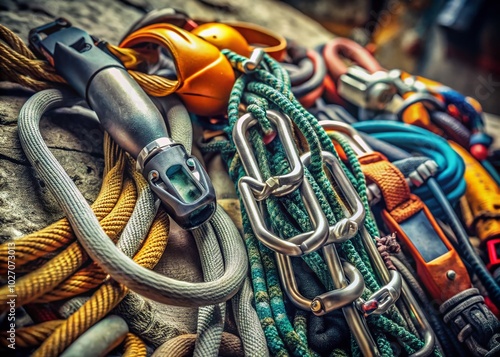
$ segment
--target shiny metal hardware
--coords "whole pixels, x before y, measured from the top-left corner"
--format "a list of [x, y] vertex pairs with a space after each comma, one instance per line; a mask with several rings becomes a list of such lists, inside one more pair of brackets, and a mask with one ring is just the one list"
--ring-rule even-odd
[[[316, 297], [312, 300], [305, 298], [299, 291], [293, 270], [291, 258], [288, 256], [276, 253], [276, 258], [278, 263], [280, 278], [285, 291], [291, 302], [296, 306], [304, 310], [311, 311], [317, 316], [321, 316], [329, 313], [337, 309], [342, 308], [356, 301], [363, 293], [365, 286], [363, 277], [359, 271], [351, 264], [347, 262], [343, 262], [341, 266], [340, 272], [336, 271], [330, 271], [332, 275], [340, 273], [342, 276], [346, 275], [349, 282], [346, 286], [324, 293]], [[337, 254], [334, 249], [328, 253]]]
[[[368, 356], [376, 356], [380, 355], [372, 336], [361, 313], [354, 305], [364, 291], [365, 286], [363, 277], [354, 266], [346, 262], [342, 263], [337, 253], [334, 243], [340, 243], [353, 237], [358, 232], [358, 227], [362, 226], [365, 215], [365, 210], [359, 197], [344, 173], [338, 160], [332, 153], [323, 151], [322, 155], [334, 179], [344, 194], [351, 215], [329, 228], [329, 237], [322, 249], [324, 258], [329, 270], [335, 289], [320, 295], [311, 300], [304, 297], [298, 289], [290, 257], [276, 253], [276, 258], [281, 281], [288, 298], [299, 308], [312, 311], [315, 315], [320, 316], [327, 314], [341, 307], [348, 324], [363, 354]], [[301, 161], [307, 166], [310, 162], [310, 154], [301, 155]], [[290, 239], [296, 243], [301, 243], [306, 233]]]
[[[423, 312], [413, 296], [406, 282], [402, 278], [401, 291], [401, 298], [410, 311], [410, 315], [413, 319], [415, 324], [424, 340], [424, 347], [409, 356], [413, 357], [422, 357], [430, 355], [433, 352], [436, 339], [433, 331], [425, 317]], [[360, 235], [369, 257], [373, 264], [377, 273], [382, 281], [386, 286], [390, 286], [393, 278], [392, 274], [400, 274], [396, 272], [390, 273], [388, 269], [367, 229], [362, 225], [359, 230]], [[361, 156], [373, 152], [373, 151], [364, 141], [354, 128], [340, 122], [326, 121], [319, 121], [320, 125], [326, 130], [335, 130], [350, 136], [355, 145], [351, 146], [358, 156]]]
[[257, 124], [257, 118], [256, 120], [250, 112], [239, 118], [233, 129], [233, 139], [241, 161], [247, 175], [245, 180], [252, 190], [257, 200], [262, 200], [266, 198], [271, 194], [278, 197], [285, 195], [293, 191], [301, 184], [304, 174], [303, 167], [298, 156], [292, 134], [290, 119], [283, 114], [269, 109], [266, 114], [270, 122], [275, 125], [290, 165], [291, 171], [287, 174], [279, 176], [273, 176], [264, 182], [256, 159], [246, 135], [247, 131], [253, 126]]
[[144, 165], [147, 160], [162, 150], [175, 144], [177, 144], [170, 138], [165, 137], [163, 138], [157, 139], [153, 141], [144, 147], [139, 153], [136, 159], [136, 167], [137, 171], [142, 172], [144, 169]]
[[317, 316], [321, 316], [352, 303], [362, 295], [365, 286], [363, 277], [359, 271], [351, 264], [344, 262], [342, 266], [345, 274], [350, 283], [347, 286], [339, 289], [332, 290], [317, 296], [313, 299], [310, 305], [311, 311]]
[[256, 48], [252, 50], [252, 51], [249, 59], [244, 61], [242, 64], [242, 68], [244, 73], [249, 73], [254, 71], [259, 65], [263, 58], [265, 53], [263, 49], [261, 48]]
[[350, 142], [351, 147], [357, 156], [373, 152], [371, 148], [364, 140], [355, 128], [348, 124], [339, 121], [323, 120], [319, 121], [319, 125], [326, 131], [336, 131], [347, 135], [347, 138]]
[[341, 75], [339, 80], [338, 93], [344, 98], [356, 105], [363, 108], [374, 110], [384, 110], [388, 104], [398, 92], [398, 89], [394, 83], [395, 78], [399, 78], [400, 71], [379, 71], [374, 73], [370, 73], [362, 67], [356, 66], [352, 66], [348, 68], [346, 73]]
[[389, 283], [376, 292], [371, 295], [366, 301], [360, 298], [357, 302], [357, 308], [367, 316], [374, 314], [383, 314], [399, 299], [401, 291], [402, 285], [402, 279], [400, 274], [392, 269], [391, 274], [391, 279]]
[[301, 235], [301, 242], [297, 243], [293, 238], [286, 240], [279, 237], [266, 228], [265, 220], [250, 187], [245, 180], [246, 176], [239, 180], [238, 185], [243, 203], [247, 211], [253, 232], [260, 241], [269, 248], [279, 253], [290, 256], [300, 256], [315, 251], [324, 245], [329, 236], [328, 221], [315, 195], [309, 182], [304, 180], [299, 189], [303, 201], [307, 212], [314, 226], [314, 231]]
[[[256, 236], [264, 245], [281, 254], [292, 256], [300, 256], [314, 251], [323, 246], [329, 236], [328, 222], [315, 195], [309, 182], [303, 178], [303, 166], [297, 154], [290, 127], [291, 123], [285, 115], [274, 111], [267, 111], [267, 117], [275, 126], [292, 169], [288, 174], [273, 177], [264, 182], [255, 157], [245, 133], [258, 122], [250, 113], [242, 116], [235, 125], [233, 132], [233, 139], [244, 168], [248, 176], [242, 177], [238, 183], [243, 203], [247, 211], [252, 228]], [[289, 193], [298, 188], [304, 205], [314, 227], [314, 231], [301, 235], [300, 242], [296, 243], [293, 237], [289, 239], [282, 239], [267, 229], [265, 220], [257, 202], [266, 198], [270, 195], [281, 196]]]
[[[350, 216], [342, 219], [334, 225], [329, 227], [329, 237], [326, 243], [341, 243], [353, 237], [358, 231], [358, 227], [363, 224], [365, 216], [365, 209], [356, 191], [343, 171], [339, 161], [332, 153], [323, 150], [322, 156], [331, 173], [331, 176], [340, 188], [343, 195], [349, 205]], [[305, 167], [310, 164], [311, 158], [310, 151], [301, 156], [301, 160]]]

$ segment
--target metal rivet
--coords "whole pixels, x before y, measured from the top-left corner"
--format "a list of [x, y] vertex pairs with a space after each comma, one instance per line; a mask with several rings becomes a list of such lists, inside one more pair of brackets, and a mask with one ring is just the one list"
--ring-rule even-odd
[[313, 300], [311, 303], [311, 310], [314, 312], [320, 312], [322, 309], [322, 305], [320, 301], [318, 300]]
[[192, 169], [193, 168], [195, 167], [195, 162], [193, 158], [188, 158], [186, 161], [187, 166]]
[[151, 179], [155, 181], [158, 180], [159, 176], [159, 175], [158, 171], [154, 170], [153, 169], [150, 173], [150, 175]]
[[455, 280], [456, 276], [456, 272], [452, 270], [450, 270], [446, 272], [446, 277], [450, 280]]

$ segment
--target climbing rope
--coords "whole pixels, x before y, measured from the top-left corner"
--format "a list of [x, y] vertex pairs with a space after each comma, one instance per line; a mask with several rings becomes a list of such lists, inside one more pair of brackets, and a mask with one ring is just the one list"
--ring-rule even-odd
[[[265, 115], [266, 109], [276, 109], [288, 115], [294, 124], [299, 150], [311, 152], [311, 165], [304, 169], [306, 178], [310, 183], [331, 226], [345, 216], [323, 168], [322, 151], [336, 152], [330, 138], [319, 125], [317, 120], [300, 106], [291, 93], [289, 80], [281, 67], [268, 56], [264, 56], [263, 64], [253, 72], [243, 74], [237, 79], [232, 91], [228, 108], [228, 125], [224, 130], [230, 139], [224, 142], [218, 141], [201, 147], [204, 152], [221, 151], [234, 184], [245, 174], [232, 139], [233, 128], [239, 117], [240, 103], [244, 103], [248, 112], [252, 113], [260, 125], [259, 130], [250, 128], [250, 141], [255, 150], [261, 172], [264, 180], [275, 175], [281, 175], [290, 170], [282, 148], [275, 140], [264, 144], [263, 137], [271, 134], [272, 128]], [[297, 319], [295, 326], [286, 313], [283, 294], [279, 284], [276, 265], [272, 251], [258, 240], [251, 229], [248, 214], [242, 205], [242, 214], [246, 245], [248, 251], [257, 311], [268, 342], [268, 347], [273, 355], [285, 355], [289, 353], [298, 356], [315, 354], [309, 348], [303, 332], [306, 328], [303, 319]], [[285, 239], [302, 232], [310, 231], [311, 227], [297, 193], [293, 193], [281, 199], [271, 196], [266, 201], [271, 227]], [[393, 355], [388, 336], [397, 337], [408, 353], [413, 353], [423, 347], [423, 341], [406, 330], [402, 324], [403, 318], [394, 307], [386, 314], [379, 316], [373, 315], [366, 319], [375, 332], [377, 346], [383, 355]], [[359, 237], [356, 236], [340, 245], [340, 253], [343, 258], [355, 265], [364, 277], [367, 288], [363, 296], [367, 296], [381, 287]], [[354, 154], [346, 145], [346, 151], [353, 174], [344, 166], [344, 170], [368, 209], [364, 178]], [[326, 266], [322, 258], [316, 252], [302, 257], [327, 289], [332, 289], [326, 273]], [[225, 49], [223, 52], [236, 69], [247, 59]], [[366, 216], [365, 225], [373, 238], [379, 235], [372, 217]], [[350, 351], [354, 356], [360, 353], [354, 341]]]
[[[61, 76], [57, 75], [54, 68], [46, 61], [38, 59], [33, 53], [16, 34], [6, 27], [0, 24], [0, 40], [6, 43], [0, 43], [0, 80], [2, 80], [18, 83], [23, 86], [38, 91], [53, 88], [66, 82]], [[162, 88], [167, 88], [172, 87], [170, 81], [164, 77], [155, 75], [151, 75], [135, 70], [128, 70], [129, 73], [149, 95], [156, 96], [164, 96], [171, 93], [166, 93]], [[117, 53], [121, 53], [125, 50], [110, 45], [110, 48]], [[135, 52], [133, 49], [127, 49], [131, 52]]]

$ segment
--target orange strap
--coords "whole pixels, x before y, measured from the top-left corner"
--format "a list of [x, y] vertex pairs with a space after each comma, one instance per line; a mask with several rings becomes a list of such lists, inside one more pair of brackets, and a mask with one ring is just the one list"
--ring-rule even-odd
[[366, 179], [374, 183], [379, 187], [384, 199], [387, 210], [397, 223], [401, 223], [423, 209], [423, 202], [416, 196], [412, 195], [405, 179], [403, 175], [394, 165], [389, 162], [385, 156], [377, 152], [374, 152], [358, 158]]

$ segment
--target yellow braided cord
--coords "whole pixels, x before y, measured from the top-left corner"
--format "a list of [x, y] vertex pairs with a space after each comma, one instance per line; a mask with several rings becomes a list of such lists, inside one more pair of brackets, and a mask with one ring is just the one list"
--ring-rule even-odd
[[[45, 89], [52, 88], [59, 83], [67, 83], [64, 79], [55, 73], [54, 68], [46, 61], [38, 60], [17, 35], [2, 25], [0, 25], [0, 34], [1, 38], [6, 44], [0, 43], [0, 80], [10, 81], [38, 91]], [[148, 74], [133, 70], [141, 61], [150, 60], [154, 55], [152, 52], [138, 53], [132, 49], [121, 49], [115, 46], [107, 45], [121, 59], [123, 58], [125, 66], [129, 68], [128, 72], [149, 95], [158, 96], [165, 96], [174, 92], [180, 85], [177, 80], [170, 80], [164, 77]]]
[[167, 78], [155, 75], [151, 75], [141, 72], [130, 70], [128, 72], [132, 77], [142, 88], [146, 93], [150, 95], [159, 97], [166, 96], [173, 93], [179, 86], [179, 82], [170, 80]]
[[[68, 249], [65, 250], [40, 268], [20, 278], [16, 281], [17, 305], [21, 306], [33, 301], [44, 294], [52, 290], [73, 274], [82, 264], [87, 257], [83, 248], [77, 242], [73, 242]], [[123, 190], [117, 204], [110, 214], [101, 221], [101, 225], [108, 236], [115, 241], [125, 226], [133, 211], [137, 197], [134, 183], [128, 178], [123, 185]], [[9, 293], [9, 288], [7, 284], [0, 288], [0, 303], [7, 301], [7, 296]], [[0, 311], [3, 311], [9, 307], [4, 303], [0, 305]], [[75, 296], [70, 293], [68, 297]]]
[[127, 333], [124, 343], [124, 352], [122, 357], [147, 357], [147, 352], [145, 343], [137, 336], [131, 333]]
[[[53, 320], [40, 323], [36, 325], [16, 329], [16, 348], [33, 348], [38, 346], [52, 334], [54, 330], [64, 322], [64, 320]], [[6, 346], [10, 343], [6, 340], [7, 335], [4, 331], [0, 335], [0, 341], [2, 345]]]
[[87, 292], [92, 289], [96, 288], [105, 281], [107, 274], [102, 271], [97, 264], [93, 263], [88, 266], [79, 270], [53, 290], [48, 292], [39, 298], [32, 301], [35, 303], [46, 303], [70, 298]]
[[0, 24], [0, 40], [4, 41], [8, 46], [17, 52], [29, 59], [35, 59], [35, 57], [31, 51], [17, 35], [9, 29], [4, 26]]
[[[86, 255], [78, 242], [73, 242], [66, 250], [59, 254], [53, 259], [39, 269], [33, 272], [19, 278], [16, 281], [15, 291], [17, 295], [16, 302], [16, 306], [21, 306], [26, 304], [54, 288], [62, 281], [76, 271], [86, 258]], [[0, 288], [0, 311], [5, 311], [8, 307], [7, 303], [10, 287], [5, 285]]]
[[[71, 226], [65, 217], [59, 221], [37, 232], [25, 236], [15, 240], [16, 248], [16, 266], [20, 267], [28, 262], [36, 259], [71, 243], [75, 238]], [[119, 159], [103, 180], [101, 191], [93, 205], [92, 208], [98, 219], [101, 220], [109, 214], [116, 205], [122, 189], [123, 174], [125, 165], [125, 156], [120, 154]], [[8, 251], [9, 247], [7, 242], [0, 245], [0, 274], [6, 274]]]
[[[101, 286], [83, 306], [72, 315], [60, 326], [52, 334], [33, 355], [46, 357], [57, 356], [82, 334], [89, 328], [100, 320], [113, 308], [121, 301], [126, 294], [126, 288], [111, 280], [109, 280]], [[145, 242], [143, 246], [135, 256], [134, 259], [140, 265], [150, 269], [154, 267], [162, 256], [168, 240], [169, 226], [169, 222], [168, 215], [161, 209], [155, 218]]]
[[85, 304], [54, 330], [54, 331], [41, 345], [34, 353], [32, 357], [55, 357], [59, 355], [84, 332], [97, 322], [107, 315], [123, 298], [128, 293], [128, 289], [122, 285], [112, 280], [109, 280], [99, 288]]

